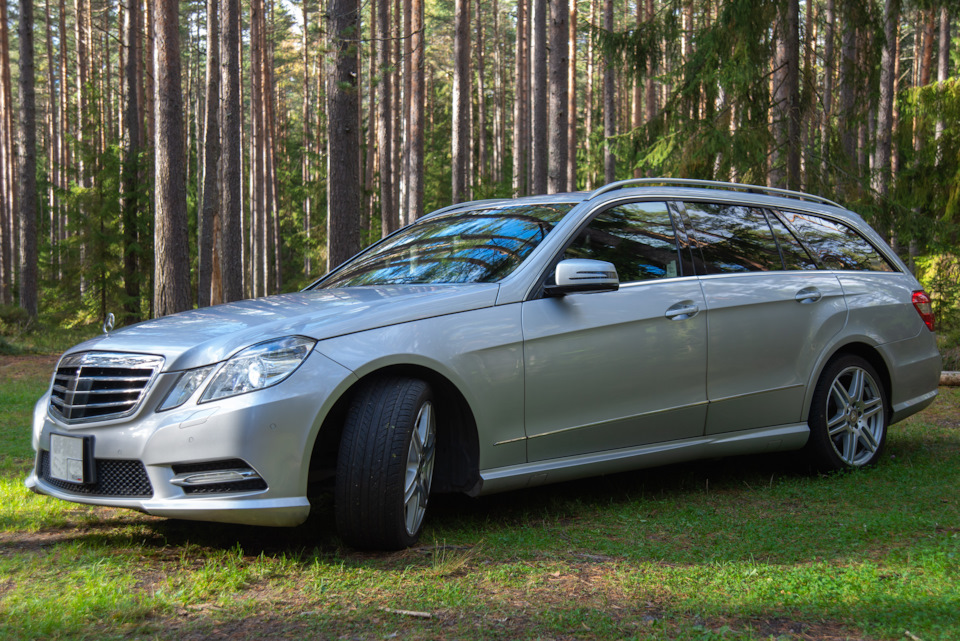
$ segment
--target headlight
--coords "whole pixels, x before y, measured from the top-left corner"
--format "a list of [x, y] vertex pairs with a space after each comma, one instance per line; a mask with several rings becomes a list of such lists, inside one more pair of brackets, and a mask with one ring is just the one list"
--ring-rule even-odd
[[270, 341], [252, 346], [239, 352], [222, 365], [207, 387], [199, 402], [203, 403], [270, 387], [279, 383], [291, 375], [307, 357], [317, 341], [308, 338], [295, 336]]
[[182, 373], [174, 386], [166, 396], [156, 411], [166, 411], [180, 406], [187, 401], [200, 386], [207, 377], [215, 368], [215, 365], [186, 371]]

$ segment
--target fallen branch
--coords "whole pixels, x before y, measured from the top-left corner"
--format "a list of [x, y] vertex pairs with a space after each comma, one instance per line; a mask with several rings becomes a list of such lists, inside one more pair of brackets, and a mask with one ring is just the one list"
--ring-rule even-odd
[[922, 641], [921, 639], [907, 630], [908, 631], [905, 631], [904, 635], [913, 641]]
[[389, 613], [417, 618], [428, 619], [432, 619], [432, 614], [428, 612], [415, 611], [394, 609], [385, 607], [380, 607], [379, 610]]
[[940, 386], [960, 386], [960, 371], [942, 371], [940, 378]]

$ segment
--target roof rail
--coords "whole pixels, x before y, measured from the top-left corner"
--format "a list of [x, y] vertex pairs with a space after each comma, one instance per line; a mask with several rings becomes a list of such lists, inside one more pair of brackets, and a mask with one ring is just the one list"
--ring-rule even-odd
[[845, 209], [837, 203], [821, 197], [796, 191], [746, 184], [694, 179], [660, 178], [634, 178], [610, 183], [591, 192], [587, 198], [589, 200], [608, 192], [627, 187], [649, 185], [683, 186], [742, 191], [774, 195], [815, 202]]

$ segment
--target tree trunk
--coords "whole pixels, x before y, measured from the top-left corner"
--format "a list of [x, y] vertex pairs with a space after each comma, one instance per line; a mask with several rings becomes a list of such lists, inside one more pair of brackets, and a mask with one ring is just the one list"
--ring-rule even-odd
[[59, 267], [59, 204], [57, 196], [58, 177], [60, 158], [60, 145], [58, 124], [60, 120], [59, 109], [59, 92], [56, 83], [56, 60], [53, 53], [52, 38], [52, 22], [50, 0], [45, 0], [45, 12], [47, 68], [47, 81], [49, 89], [49, 99], [48, 156], [48, 191], [47, 195], [49, 230], [48, 240], [50, 247], [50, 280], [57, 280]]
[[379, 77], [377, 83], [377, 138], [379, 165], [379, 192], [382, 236], [386, 236], [398, 228], [398, 219], [393, 197], [393, 106], [391, 66], [390, 9], [390, 0], [376, 0], [377, 4], [376, 40], [379, 45], [377, 52], [377, 61]]
[[121, 213], [123, 225], [123, 239], [124, 251], [123, 268], [125, 295], [123, 323], [128, 324], [140, 321], [140, 289], [138, 227], [138, 203], [140, 132], [140, 115], [137, 86], [137, 61], [140, 53], [137, 48], [137, 35], [139, 31], [139, 0], [126, 0], [122, 38], [126, 54], [123, 71], [124, 83], [122, 112], [123, 126], [121, 180]]
[[513, 167], [512, 184], [514, 197], [528, 194], [528, 142], [529, 106], [525, 80], [528, 75], [528, 68], [527, 57], [528, 49], [526, 39], [528, 17], [526, 0], [518, 0], [517, 5], [514, 92], [514, 107], [513, 112], [514, 138], [512, 158]]
[[3, 1], [0, 5], [0, 237], [0, 300], [0, 304], [11, 304], [13, 300], [14, 273], [15, 231], [14, 182], [11, 170], [11, 159], [14, 153], [12, 147], [12, 138], [9, 127], [12, 105], [9, 82], [10, 72], [7, 3]]
[[452, 179], [452, 199], [454, 203], [462, 202], [468, 199], [468, 180], [470, 137], [469, 117], [470, 95], [470, 41], [469, 37], [470, 15], [470, 0], [456, 0], [455, 5], [454, 63], [453, 96], [452, 157], [453, 172]]
[[[605, 181], [608, 185], [616, 179], [616, 160], [613, 150], [613, 138], [616, 134], [616, 120], [614, 90], [614, 69], [613, 62], [608, 53], [604, 61], [604, 83], [603, 87], [604, 115], [604, 165]], [[604, 11], [604, 30], [609, 33], [613, 31], [614, 26], [613, 17], [613, 0], [605, 0]]]
[[407, 192], [407, 210], [409, 218], [407, 222], [411, 222], [423, 214], [424, 200], [424, 142], [425, 70], [424, 5], [423, 0], [411, 0], [411, 59], [410, 64], [411, 74], [409, 106], [410, 142], [409, 174]]
[[359, 148], [360, 142], [358, 91], [357, 79], [358, 63], [356, 40], [359, 27], [359, 0], [331, 0], [327, 12], [329, 47], [332, 63], [328, 79], [328, 148], [327, 163], [328, 185], [327, 216], [328, 270], [335, 267], [355, 254], [360, 248], [359, 222], [360, 210]]
[[20, 279], [19, 304], [31, 318], [36, 318], [38, 311], [37, 205], [36, 188], [36, 125], [33, 29], [33, 0], [19, 0], [20, 13], [18, 29], [20, 65], [19, 90], [19, 189], [20, 249], [19, 273]]
[[835, 9], [834, 0], [826, 0], [825, 14], [823, 91], [822, 95], [823, 107], [820, 130], [820, 187], [822, 191], [827, 185], [829, 161], [831, 118], [833, 99], [834, 40], [835, 18]]
[[566, 189], [572, 191], [577, 190], [577, 52], [577, 3], [575, 1], [570, 3], [568, 23], [568, 71], [567, 138], [566, 179]]
[[203, 198], [198, 233], [198, 307], [204, 307], [210, 305], [213, 298], [222, 298], [219, 294], [214, 295], [212, 285], [213, 281], [214, 229], [216, 216], [219, 209], [219, 191], [218, 168], [220, 160], [220, 131], [218, 121], [218, 116], [220, 109], [220, 64], [219, 53], [220, 47], [219, 0], [207, 0], [207, 49], [206, 72], [204, 130]]
[[546, 194], [548, 189], [548, 164], [549, 158], [547, 128], [547, 94], [548, 90], [547, 81], [546, 16], [547, 0], [532, 0], [531, 23], [532, 35], [531, 54], [531, 162], [532, 194]]
[[857, 135], [855, 105], [856, 88], [855, 83], [855, 72], [857, 57], [857, 19], [855, 8], [845, 2], [843, 6], [842, 31], [841, 64], [839, 82], [839, 119], [838, 123], [846, 172], [855, 172], [857, 167], [856, 148], [856, 139]]
[[478, 175], [481, 184], [486, 185], [489, 179], [489, 166], [487, 128], [487, 110], [484, 48], [485, 44], [485, 37], [481, 11], [482, 3], [477, 1], [476, 12], [477, 45], [476, 49], [477, 57], [477, 145], [478, 149], [477, 158], [479, 166]]
[[573, 116], [568, 112], [569, 84], [569, 45], [568, 47], [570, 13], [568, 0], [550, 0], [551, 4], [550, 66], [549, 129], [549, 157], [548, 192], [554, 193], [567, 191], [568, 135], [568, 119]]
[[[89, 16], [86, 0], [75, 0], [76, 55], [77, 71], [76, 77], [77, 85], [77, 120], [75, 133], [77, 184], [83, 190], [89, 187], [88, 176], [88, 164], [84, 159], [91, 141], [87, 136], [89, 112], [87, 99], [88, 93], [88, 64], [89, 32], [87, 27]], [[80, 288], [81, 296], [85, 294], [88, 288], [88, 267], [87, 254], [89, 249], [85, 238], [80, 238]], [[77, 213], [81, 223], [85, 229], [91, 224], [84, 203], [84, 199], [79, 199]]]
[[800, 173], [799, 70], [799, 0], [789, 0], [782, 8], [778, 21], [777, 35], [776, 64], [774, 79], [775, 88], [773, 110], [773, 122], [775, 147], [771, 170], [768, 180], [770, 186], [787, 188], [795, 190], [799, 189]]
[[303, 136], [301, 150], [302, 173], [301, 177], [304, 190], [303, 215], [304, 246], [303, 257], [303, 270], [304, 276], [309, 278], [312, 273], [312, 259], [311, 196], [310, 192], [311, 182], [310, 152], [311, 146], [310, 80], [309, 13], [308, 0], [302, 0], [301, 6], [303, 22], [302, 47], [303, 61], [303, 85], [302, 118]]
[[155, 259], [156, 281], [154, 295], [154, 310], [158, 317], [190, 309], [191, 305], [188, 240], [187, 236], [186, 179], [184, 158], [183, 113], [181, 86], [178, 4], [175, 0], [161, 0], [155, 4], [154, 28], [156, 43], [154, 62], [156, 125], [157, 123], [154, 173], [156, 196]]
[[894, 84], [894, 60], [897, 44], [897, 24], [899, 20], [900, 0], [885, 0], [884, 13], [884, 34], [885, 40], [882, 48], [880, 70], [879, 102], [877, 117], [877, 134], [873, 180], [873, 188], [882, 201], [888, 195], [891, 176], [890, 167], [893, 109], [895, 97]]
[[[942, 92], [949, 75], [949, 68], [951, 37], [951, 20], [948, 7], [945, 3], [940, 10], [940, 24], [937, 73], [938, 91]], [[943, 161], [943, 149], [940, 143], [946, 125], [942, 117], [937, 120], [935, 131], [935, 139], [938, 143], [937, 154], [937, 161], [938, 165]]]
[[241, 167], [242, 163], [240, 73], [240, 0], [224, 0], [223, 5], [221, 28], [221, 72], [222, 101], [219, 113], [222, 136], [221, 169], [223, 175], [220, 214], [221, 231], [217, 248], [218, 249], [223, 302], [241, 300], [244, 295], [243, 280], [242, 185]]

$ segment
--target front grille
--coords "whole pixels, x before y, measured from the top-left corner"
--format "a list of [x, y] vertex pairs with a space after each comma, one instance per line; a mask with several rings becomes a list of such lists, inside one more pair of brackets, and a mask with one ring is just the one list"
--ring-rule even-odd
[[95, 459], [95, 473], [96, 483], [76, 484], [52, 478], [50, 472], [50, 456], [48, 451], [41, 449], [39, 470], [41, 479], [46, 483], [68, 493], [87, 496], [137, 498], [147, 499], [153, 497], [153, 489], [142, 461], [136, 460]]
[[149, 355], [85, 352], [64, 357], [59, 363], [51, 389], [50, 408], [53, 413], [69, 423], [112, 419], [127, 416], [135, 412], [151, 382], [162, 367], [164, 361], [162, 357]]

